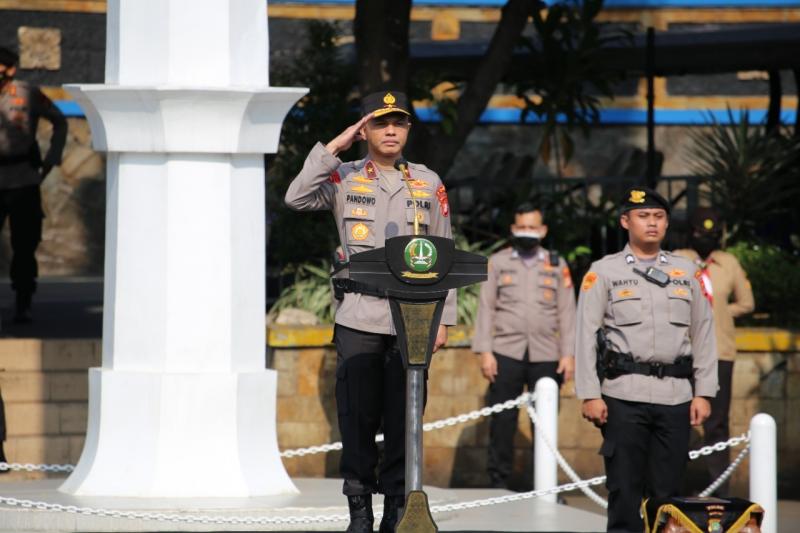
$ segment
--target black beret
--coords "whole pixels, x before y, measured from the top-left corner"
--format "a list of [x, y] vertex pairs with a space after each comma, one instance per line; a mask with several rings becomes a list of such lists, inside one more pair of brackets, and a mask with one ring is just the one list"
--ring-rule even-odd
[[720, 215], [714, 208], [708, 207], [698, 207], [693, 212], [690, 218], [690, 224], [693, 230], [703, 233], [718, 233], [722, 231], [722, 225]]
[[368, 95], [362, 99], [362, 105], [363, 115], [367, 115], [373, 112], [375, 117], [386, 115], [392, 113], [401, 113], [410, 116], [408, 103], [408, 99], [405, 93], [397, 91], [383, 91], [374, 93]]
[[657, 208], [664, 209], [669, 215], [670, 211], [670, 205], [668, 201], [656, 191], [647, 187], [632, 187], [626, 191], [625, 195], [622, 200], [620, 206], [620, 213], [622, 214], [634, 209]]
[[7, 67], [12, 67], [17, 65], [19, 60], [18, 56], [15, 52], [8, 48], [4, 47], [0, 47], [0, 64], [1, 64]]

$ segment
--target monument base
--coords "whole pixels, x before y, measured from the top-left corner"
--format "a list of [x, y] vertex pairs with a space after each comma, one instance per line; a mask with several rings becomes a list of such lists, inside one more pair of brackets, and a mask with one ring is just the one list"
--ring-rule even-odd
[[61, 492], [85, 496], [154, 497], [244, 497], [295, 494], [297, 490], [283, 467], [277, 446], [276, 423], [277, 372], [270, 370], [247, 372], [159, 373], [110, 370], [92, 367], [89, 373], [89, 393], [88, 432], [82, 454], [74, 472], [59, 488]]

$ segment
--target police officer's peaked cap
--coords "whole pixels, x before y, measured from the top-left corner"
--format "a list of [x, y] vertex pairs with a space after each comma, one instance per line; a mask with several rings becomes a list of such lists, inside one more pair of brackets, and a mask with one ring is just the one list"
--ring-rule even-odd
[[693, 230], [702, 233], [717, 233], [722, 231], [722, 225], [720, 215], [714, 208], [708, 207], [698, 207], [693, 212], [690, 218], [690, 224]]
[[626, 191], [620, 205], [620, 215], [634, 209], [655, 208], [660, 208], [665, 210], [669, 215], [671, 207], [668, 201], [656, 191], [647, 187], [632, 187]]
[[378, 117], [392, 113], [401, 113], [410, 116], [408, 101], [406, 94], [402, 92], [389, 90], [377, 92], [365, 96], [362, 100], [362, 107], [363, 115], [367, 115], [373, 112], [375, 117]]

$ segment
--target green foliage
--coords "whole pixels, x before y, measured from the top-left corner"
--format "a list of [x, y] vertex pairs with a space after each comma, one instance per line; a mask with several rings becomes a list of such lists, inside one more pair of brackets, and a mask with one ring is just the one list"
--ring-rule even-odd
[[776, 219], [787, 217], [794, 217], [795, 229], [798, 215], [797, 205], [800, 200], [800, 139], [787, 133], [769, 132], [763, 124], [751, 124], [747, 110], [742, 111], [738, 123], [732, 111], [727, 109], [732, 126], [719, 124], [712, 115], [710, 131], [698, 130], [690, 133], [693, 142], [688, 161], [694, 173], [708, 179], [707, 197], [720, 211], [727, 225], [729, 241], [758, 240], [771, 237], [769, 228]]
[[767, 319], [769, 325], [797, 327], [800, 322], [800, 274], [800, 255], [785, 250], [773, 245], [761, 245], [742, 242], [726, 250], [737, 257], [751, 282], [755, 298], [756, 314], [745, 318], [740, 322], [763, 325], [764, 321], [758, 319], [759, 315]]
[[[294, 269], [295, 278], [292, 284], [284, 289], [269, 314], [276, 314], [284, 309], [297, 308], [312, 312], [322, 323], [329, 324], [334, 322], [334, 312], [331, 286], [330, 281], [330, 264], [323, 260], [320, 264], [306, 263], [301, 264]], [[459, 324], [472, 325], [477, 312], [478, 300], [480, 285], [476, 284], [458, 289], [458, 298], [457, 315]], [[469, 243], [466, 238], [460, 235], [455, 235], [456, 248], [483, 255], [487, 257], [507, 243], [503, 240], [492, 243]]]
[[[329, 257], [338, 244], [338, 238], [332, 218], [328, 212], [310, 213], [295, 213], [284, 206], [283, 198], [290, 181], [300, 170], [307, 155], [317, 141], [327, 142], [358, 119], [357, 105], [352, 95], [354, 75], [353, 68], [342, 60], [336, 42], [340, 31], [337, 25], [323, 21], [310, 21], [307, 25], [307, 42], [295, 58], [275, 68], [270, 78], [275, 85], [309, 87], [309, 93], [291, 110], [283, 127], [278, 155], [268, 162], [267, 200], [271, 221], [271, 232], [268, 250], [273, 262], [280, 264], [300, 263]], [[355, 154], [348, 152], [340, 155], [345, 160], [354, 158]]]
[[579, 127], [587, 137], [590, 126], [598, 122], [600, 102], [599, 97], [613, 98], [612, 84], [621, 79], [621, 74], [607, 69], [597, 60], [598, 54], [603, 47], [630, 37], [629, 33], [621, 30], [602, 34], [596, 20], [603, 6], [603, 0], [561, 0], [550, 5], [545, 12], [535, 11], [533, 16], [536, 38], [523, 38], [523, 45], [530, 50], [534, 68], [539, 67], [541, 75], [515, 82], [516, 93], [526, 101], [522, 121], [532, 112], [544, 120], [544, 130], [538, 153], [545, 162], [549, 162], [552, 152], [556, 152], [556, 158], [568, 162], [574, 153], [574, 142], [571, 135], [572, 130]]
[[323, 323], [333, 323], [334, 313], [332, 294], [332, 287], [330, 281], [330, 264], [324, 261], [318, 265], [307, 263], [301, 264], [295, 270], [295, 278], [293, 284], [285, 288], [269, 313], [277, 315], [282, 309], [297, 308], [311, 312]]

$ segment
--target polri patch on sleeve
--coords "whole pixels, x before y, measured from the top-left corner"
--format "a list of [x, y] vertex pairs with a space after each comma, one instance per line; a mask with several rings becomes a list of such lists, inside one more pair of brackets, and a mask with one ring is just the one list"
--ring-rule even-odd
[[449, 203], [447, 193], [444, 185], [443, 184], [438, 187], [436, 192], [437, 198], [439, 202], [440, 206], [440, 211], [443, 217], [449, 217]]
[[328, 180], [331, 183], [336, 184], [340, 184], [341, 182], [341, 177], [338, 171], [338, 170], [331, 173]]
[[565, 265], [562, 269], [562, 275], [564, 288], [570, 288], [574, 285], [573, 284], [569, 268]]
[[594, 272], [589, 271], [591, 272], [587, 272], [582, 281], [581, 289], [584, 293], [588, 291], [594, 286], [598, 279], [598, 275]]

